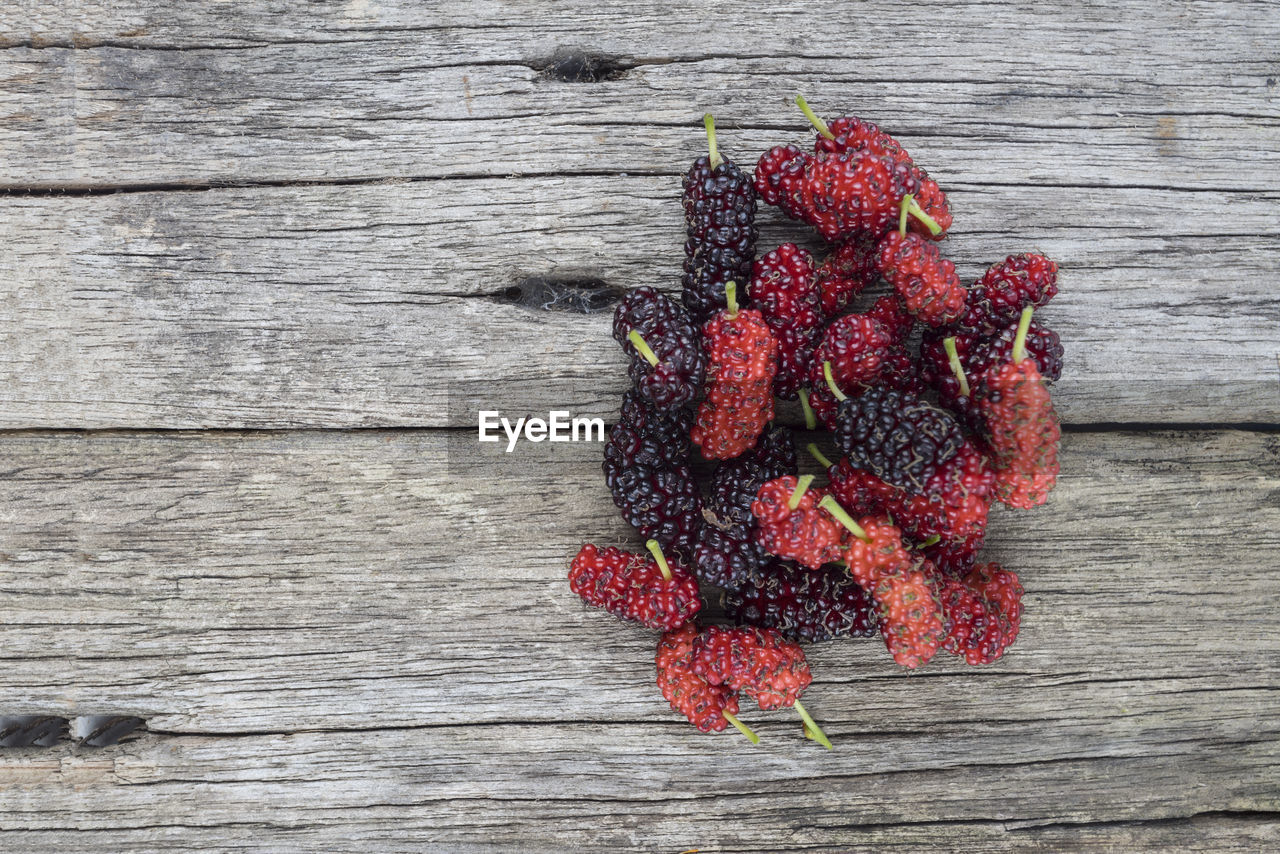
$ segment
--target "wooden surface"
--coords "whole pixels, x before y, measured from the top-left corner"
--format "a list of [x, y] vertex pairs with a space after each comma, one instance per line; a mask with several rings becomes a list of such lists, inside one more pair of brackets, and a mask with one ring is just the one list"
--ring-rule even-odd
[[[1280, 395], [1274, 274], [1280, 264], [1280, 21], [1268, 3], [959, 4], [570, 4], [554, 15], [533, 1], [440, 6], [403, 2], [129, 4], [68, 0], [0, 9], [0, 579], [0, 715], [139, 715], [147, 727], [114, 747], [0, 748], [0, 846], [9, 851], [429, 851], [1269, 850], [1280, 843]], [[698, 734], [673, 715], [652, 686], [652, 635], [583, 608], [563, 583], [567, 559], [581, 542], [633, 543], [598, 475], [598, 445], [524, 445], [511, 455], [474, 442], [475, 409], [611, 416], [625, 379], [607, 324], [616, 294], [640, 284], [676, 286], [680, 259], [679, 175], [702, 144], [698, 116], [715, 111], [726, 150], [749, 163], [768, 145], [806, 137], [789, 99], [799, 88], [825, 113], [858, 112], [893, 130], [952, 194], [958, 219], [946, 249], [967, 279], [1004, 254], [1038, 248], [1061, 262], [1063, 294], [1043, 313], [1067, 344], [1067, 374], [1054, 393], [1067, 424], [1061, 484], [1045, 509], [994, 515], [988, 553], [1021, 573], [1028, 592], [1023, 634], [1005, 660], [981, 669], [941, 659], [916, 675], [898, 671], [876, 640], [812, 646], [816, 682], [805, 699], [838, 746], [830, 754], [803, 740], [792, 714], [747, 712], [763, 743]], [[798, 235], [772, 212], [763, 215], [763, 246]]]

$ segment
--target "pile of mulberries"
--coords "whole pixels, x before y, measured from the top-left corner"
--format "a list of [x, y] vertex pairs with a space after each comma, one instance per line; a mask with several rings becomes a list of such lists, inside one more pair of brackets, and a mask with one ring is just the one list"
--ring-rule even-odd
[[[655, 655], [657, 685], [672, 708], [705, 733], [735, 728], [756, 743], [758, 737], [738, 716], [742, 697], [766, 711], [792, 706], [803, 719], [805, 737], [832, 746], [799, 699], [814, 680], [800, 643], [880, 636], [895, 663], [914, 670], [943, 650], [973, 666], [996, 662], [1018, 638], [1024, 589], [1018, 575], [981, 555], [993, 507], [1029, 509], [1045, 502], [1059, 475], [1060, 424], [1048, 389], [1064, 368], [1061, 338], [1034, 314], [1058, 294], [1057, 263], [1040, 254], [1010, 254], [966, 288], [945, 252], [955, 213], [943, 189], [888, 132], [856, 116], [825, 122], [796, 98], [818, 135], [811, 146], [781, 145], [764, 152], [751, 175], [720, 154], [711, 117], [705, 117], [709, 153], [693, 162], [682, 187], [688, 241], [680, 301], [648, 286], [630, 291], [616, 309], [612, 333], [628, 357], [631, 385], [605, 447], [605, 480], [622, 515], [647, 541], [648, 554], [586, 544], [573, 560], [569, 575], [572, 592], [614, 616], [662, 632]], [[826, 247], [788, 241], [756, 257], [758, 202], [812, 228]], [[820, 473], [802, 473], [791, 429], [775, 423], [775, 400], [797, 401], [807, 429], [831, 432], [805, 441]]]

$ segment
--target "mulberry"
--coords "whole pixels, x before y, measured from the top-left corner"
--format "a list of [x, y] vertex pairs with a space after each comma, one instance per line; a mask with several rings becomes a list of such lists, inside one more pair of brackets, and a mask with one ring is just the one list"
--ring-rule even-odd
[[753, 446], [765, 425], [774, 415], [773, 382], [777, 367], [777, 342], [758, 310], [737, 308], [734, 285], [731, 281], [727, 287], [729, 305], [704, 325], [703, 336], [710, 363], [707, 394], [699, 409], [690, 437], [707, 459], [726, 459], [734, 457]]
[[957, 454], [965, 441], [959, 425], [949, 413], [924, 401], [914, 394], [874, 386], [859, 397], [841, 400], [835, 431], [836, 444], [847, 454], [851, 466], [868, 470], [887, 483], [915, 494], [924, 494], [927, 482], [942, 464]]
[[820, 488], [809, 488], [814, 476], [807, 475], [800, 478], [785, 476], [771, 480], [762, 485], [750, 509], [757, 520], [756, 541], [770, 554], [796, 561], [813, 570], [840, 557], [843, 534], [838, 524], [818, 506], [826, 493]]
[[977, 394], [988, 429], [988, 443], [993, 452], [996, 472], [995, 494], [1000, 501], [1013, 507], [1028, 508], [1044, 503], [1055, 482], [1058, 471], [1057, 453], [1060, 436], [1059, 421], [1051, 399], [1033, 360], [1026, 358], [1023, 342], [1030, 320], [1031, 310], [1028, 306], [1024, 313], [1012, 354], [1013, 361], [996, 367], [986, 373]]
[[994, 335], [1005, 327], [1018, 322], [1021, 313], [1026, 307], [1036, 308], [1044, 306], [1057, 294], [1057, 265], [1045, 256], [1034, 254], [1013, 255], [990, 267], [968, 292], [964, 312], [955, 323], [959, 331], [986, 336]]
[[696, 160], [685, 177], [683, 184], [683, 203], [687, 229], [682, 300], [697, 322], [703, 322], [725, 305], [725, 287], [729, 281], [746, 282], [750, 276], [758, 233], [755, 223], [756, 196], [751, 178], [737, 166], [720, 155], [717, 148], [713, 119], [709, 114], [704, 117], [710, 153]]
[[660, 412], [637, 393], [629, 392], [624, 401], [619, 420], [611, 430], [605, 449], [603, 468], [607, 485], [625, 520], [637, 528], [646, 539], [656, 539], [664, 549], [675, 549], [686, 555], [691, 555], [703, 517], [700, 491], [687, 459], [687, 448], [682, 431], [688, 423], [687, 413], [672, 415]]
[[871, 601], [860, 585], [841, 568], [833, 566], [811, 571], [785, 561], [775, 560], [770, 562], [743, 584], [725, 594], [726, 613], [738, 623], [775, 629], [788, 638], [813, 642], [843, 637], [871, 637], [877, 632]]
[[571, 590], [585, 601], [620, 618], [664, 631], [675, 629], [693, 617], [702, 607], [697, 580], [679, 563], [668, 563], [654, 539], [646, 544], [653, 556], [649, 559], [611, 547], [601, 550], [591, 544], [584, 545], [572, 562], [569, 574]]
[[970, 665], [989, 664], [999, 659], [1016, 638], [1019, 630], [1023, 589], [1015, 573], [1003, 570], [997, 563], [978, 565], [962, 579], [947, 579], [942, 586], [943, 611], [950, 627], [942, 647], [952, 654], [963, 656]]
[[721, 462], [713, 476], [710, 496], [704, 513], [707, 522], [702, 526], [694, 553], [696, 571], [703, 581], [721, 586], [731, 586], [743, 583], [767, 561], [767, 555], [755, 541], [754, 520], [750, 509], [759, 489], [766, 481], [796, 472], [796, 454], [790, 431], [783, 427], [762, 436], [755, 448], [734, 459]]
[[731, 722], [755, 743], [759, 739], [736, 718], [739, 708], [736, 693], [724, 685], [712, 685], [692, 671], [693, 645], [699, 633], [694, 624], [690, 623], [664, 634], [658, 643], [655, 659], [658, 686], [673, 710], [681, 713], [702, 732], [722, 731]]
[[909, 668], [917, 668], [928, 662], [942, 645], [946, 635], [946, 629], [941, 596], [942, 592], [936, 569], [925, 560], [914, 566], [900, 568], [881, 574], [874, 589], [873, 596], [876, 603], [881, 632], [887, 647], [899, 665]]
[[847, 307], [851, 300], [880, 278], [875, 263], [877, 240], [873, 235], [863, 233], [854, 235], [830, 253], [816, 271], [816, 283], [821, 293], [823, 311], [829, 317], [835, 317]]
[[694, 399], [701, 389], [705, 376], [706, 358], [702, 351], [699, 332], [689, 315], [684, 309], [651, 287], [641, 287], [629, 291], [614, 311], [613, 336], [629, 353], [631, 360], [628, 373], [636, 389], [657, 407], [665, 409], [681, 405]]
[[759, 310], [778, 342], [778, 369], [774, 382], [774, 393], [781, 399], [795, 400], [799, 390], [805, 385], [811, 356], [821, 334], [824, 316], [821, 293], [815, 281], [815, 267], [811, 254], [792, 243], [784, 243], [756, 261], [749, 288], [752, 305]]
[[858, 391], [878, 380], [885, 360], [893, 349], [892, 335], [876, 319], [860, 314], [850, 314], [837, 319], [828, 326], [813, 354], [809, 369], [809, 403], [818, 419], [830, 429], [834, 429], [838, 408], [838, 401], [826, 379], [826, 363], [830, 364], [831, 381], [840, 389]]
[[939, 327], [956, 320], [965, 309], [966, 291], [956, 274], [954, 264], [942, 258], [938, 245], [928, 241], [916, 234], [893, 231], [881, 238], [876, 255], [877, 268], [903, 301], [908, 312], [928, 326]]

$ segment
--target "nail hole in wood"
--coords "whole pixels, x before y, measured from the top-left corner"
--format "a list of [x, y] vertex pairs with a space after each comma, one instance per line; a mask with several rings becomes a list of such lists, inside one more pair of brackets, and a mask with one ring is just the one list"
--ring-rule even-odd
[[529, 277], [500, 293], [497, 298], [501, 302], [538, 310], [589, 314], [609, 310], [622, 296], [625, 289], [611, 286], [598, 279], [584, 278]]
[[68, 721], [62, 717], [29, 715], [27, 716], [8, 716], [0, 717], [0, 747], [50, 747], [62, 739], [68, 728]]
[[75, 734], [82, 746], [95, 748], [114, 745], [142, 728], [146, 724], [144, 719], [131, 716], [85, 716], [75, 720]]
[[554, 55], [543, 69], [544, 76], [558, 81], [574, 83], [592, 83], [617, 79], [626, 73], [629, 67], [619, 59], [589, 52], [562, 50]]

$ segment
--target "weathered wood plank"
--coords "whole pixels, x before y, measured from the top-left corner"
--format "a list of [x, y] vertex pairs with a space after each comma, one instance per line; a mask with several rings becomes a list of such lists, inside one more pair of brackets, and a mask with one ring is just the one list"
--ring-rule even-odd
[[[927, 12], [880, 1], [824, 10], [820, 28], [804, 6], [761, 14], [751, 3], [722, 3], [712, 12], [647, 4], [548, 10], [536, 3], [493, 3], [461, 18], [428, 4], [347, 3], [297, 16], [261, 2], [193, 11], [124, 10], [80, 1], [0, 29], [10, 47], [0, 55], [7, 92], [0, 102], [0, 184], [18, 187], [345, 179], [635, 171], [673, 173], [701, 146], [689, 129], [706, 108], [719, 113], [735, 150], [756, 153], [803, 126], [787, 99], [800, 88], [827, 110], [855, 109], [894, 130], [944, 182], [1261, 189], [1274, 186], [1280, 163], [1274, 65], [1279, 24], [1266, 3], [1152, 4], [1132, 1], [1083, 11], [1073, 2], [1026, 7], [929, 4]], [[615, 79], [578, 85], [547, 78], [542, 69], [562, 46], [613, 56], [623, 68]]]
[[[1275, 804], [1274, 751], [1253, 743], [1222, 750], [1178, 744], [1159, 757], [1127, 761], [1086, 754], [1059, 762], [1026, 763], [995, 751], [985, 768], [941, 767], [922, 773], [899, 769], [901, 750], [953, 755], [959, 747], [944, 734], [897, 740], [872, 734], [838, 753], [808, 750], [801, 761], [776, 745], [745, 748], [707, 737], [686, 745], [675, 730], [623, 725], [511, 726], [249, 736], [234, 739], [146, 737], [138, 742], [91, 753], [61, 750], [0, 755], [0, 773], [7, 784], [5, 837], [25, 851], [117, 849], [163, 851], [216, 847], [255, 850], [335, 851], [371, 844], [379, 850], [480, 851], [851, 851], [891, 846], [922, 850], [1266, 850], [1279, 839], [1280, 823], [1266, 811]], [[1218, 781], [1230, 773], [1233, 792], [1225, 798]], [[636, 744], [658, 738], [638, 762]], [[1012, 730], [1009, 740], [1036, 736]]]
[[1, 822], [21, 850], [75, 850], [74, 844], [175, 851], [194, 843], [332, 851], [333, 835], [381, 847], [428, 845], [434, 850], [748, 850], [775, 847], [829, 851], [891, 843], [1007, 851], [1043, 846], [1193, 847], [1202, 828], [1223, 848], [1269, 847], [1280, 807], [1280, 632], [1273, 617], [1280, 590], [1273, 566], [1280, 526], [1280, 436], [1254, 433], [1068, 434], [1062, 483], [1046, 509], [994, 517], [989, 554], [1020, 570], [1029, 592], [1020, 642], [997, 666], [970, 669], [942, 659], [914, 677], [898, 673], [876, 640], [812, 646], [816, 683], [805, 700], [840, 747], [830, 755], [803, 742], [790, 714], [746, 713], [765, 739], [760, 749], [728, 736], [703, 737], [673, 718], [651, 684], [652, 635], [583, 608], [565, 588], [564, 564], [579, 541], [634, 542], [609, 505], [590, 445], [523, 446], [512, 456], [478, 448], [466, 432], [7, 435], [2, 443], [0, 550], [7, 571], [0, 606], [0, 696], [6, 713], [139, 714], [157, 734], [101, 752], [23, 751], [0, 754]]
[[[455, 722], [669, 720], [647, 677], [653, 637], [580, 607], [562, 581], [568, 558], [582, 541], [635, 540], [617, 517], [599, 476], [597, 445], [525, 446], [509, 458], [461, 432], [321, 434], [9, 436], [2, 443], [8, 465], [0, 492], [0, 549], [8, 569], [0, 613], [1, 691], [11, 702], [5, 713], [137, 713], [162, 730], [247, 731]], [[1158, 743], [1166, 716], [1188, 702], [1175, 691], [1273, 691], [1280, 639], [1272, 614], [1280, 589], [1275, 573], [1279, 437], [1263, 434], [1092, 434], [1067, 436], [1063, 482], [1044, 511], [996, 515], [990, 552], [1025, 574], [1030, 597], [1023, 641], [1004, 665], [976, 670], [941, 661], [922, 678], [902, 678], [875, 642], [826, 645], [814, 650], [822, 689], [812, 699], [830, 721], [888, 715], [899, 729], [945, 719], [981, 722], [997, 704], [1005, 717], [1036, 721], [1054, 707], [1067, 719], [1107, 721], [1124, 696], [1165, 711], [1136, 725]], [[1206, 589], [1207, 574], [1230, 565], [1232, 585]], [[1242, 706], [1266, 722], [1268, 705], [1260, 696]], [[1090, 697], [1115, 700], [1090, 708]]]
[[[596, 279], [614, 290], [646, 284], [678, 286], [683, 229], [676, 177], [583, 177], [457, 180], [356, 187], [260, 188], [187, 193], [134, 193], [107, 197], [9, 199], [0, 226], [0, 276], [13, 283], [0, 310], [0, 427], [474, 426], [479, 407], [525, 414], [558, 408], [611, 418], [626, 381], [621, 354], [609, 335], [609, 307], [591, 316], [510, 304], [507, 290], [531, 275]], [[1062, 295], [1042, 314], [1064, 337], [1069, 365], [1055, 397], [1067, 422], [1274, 422], [1280, 419], [1274, 331], [1280, 320], [1270, 280], [1280, 258], [1273, 213], [1280, 194], [968, 186], [953, 193], [966, 225], [946, 245], [970, 282], [987, 263], [1012, 252], [1040, 249], [1062, 262]], [[801, 237], [804, 231], [768, 213], [761, 246]]]

